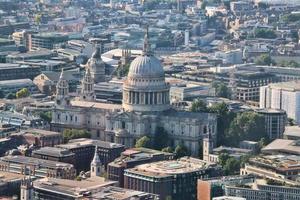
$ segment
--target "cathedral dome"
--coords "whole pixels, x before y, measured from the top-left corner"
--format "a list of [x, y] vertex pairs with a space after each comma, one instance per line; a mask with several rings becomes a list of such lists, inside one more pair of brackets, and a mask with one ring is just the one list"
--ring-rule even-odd
[[143, 54], [134, 59], [131, 64], [129, 69], [128, 76], [124, 83], [123, 88], [123, 106], [124, 110], [128, 111], [145, 112], [150, 112], [163, 111], [169, 109], [170, 105], [169, 100], [169, 85], [165, 81], [165, 77], [163, 68], [161, 62], [152, 54], [148, 40], [148, 29], [145, 36], [144, 43]]
[[140, 56], [134, 59], [131, 64], [129, 70], [128, 77], [139, 77], [152, 78], [164, 77], [164, 71], [161, 62], [155, 57], [151, 55], [149, 56]]

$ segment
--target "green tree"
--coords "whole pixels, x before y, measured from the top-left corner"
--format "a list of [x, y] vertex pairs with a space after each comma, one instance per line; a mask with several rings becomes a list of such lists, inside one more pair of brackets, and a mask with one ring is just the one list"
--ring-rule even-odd
[[208, 111], [206, 103], [202, 100], [201, 99], [197, 99], [195, 100], [194, 100], [190, 109], [191, 112], [206, 112]]
[[161, 151], [169, 153], [173, 153], [173, 151], [172, 147], [168, 146], [168, 147], [163, 148]]
[[41, 112], [40, 114], [40, 118], [49, 123], [51, 123], [52, 119], [52, 112], [48, 111], [46, 112]]
[[226, 103], [222, 102], [223, 103], [218, 103], [213, 105], [210, 107], [209, 108], [209, 112], [217, 114], [217, 125], [218, 123], [217, 130], [217, 146], [224, 145], [228, 145], [226, 142], [225, 137], [231, 123], [234, 118], [235, 118], [236, 114], [233, 112], [229, 111], [228, 106]]
[[288, 118], [287, 120], [288, 122], [289, 127], [290, 126], [294, 126], [295, 124], [295, 123], [294, 119], [290, 118]]
[[168, 134], [163, 127], [157, 127], [153, 140], [153, 148], [157, 150], [161, 150], [169, 145], [168, 144], [169, 139]]
[[72, 139], [83, 138], [90, 138], [91, 136], [90, 132], [83, 130], [69, 129], [65, 129], [63, 132], [63, 136], [64, 142], [67, 142]]
[[24, 88], [20, 90], [16, 93], [16, 98], [21, 98], [28, 97], [30, 94], [28, 89], [26, 88]]
[[271, 64], [275, 64], [275, 60], [274, 62], [269, 54], [263, 54], [256, 60], [256, 64], [259, 65], [268, 65], [270, 66]]
[[229, 98], [231, 95], [230, 89], [223, 83], [221, 82], [214, 82], [213, 81], [212, 86], [215, 90], [216, 96], [218, 97]]
[[230, 157], [228, 153], [227, 152], [223, 152], [219, 154], [218, 157], [219, 162], [218, 163], [223, 167], [224, 167], [227, 161]]
[[274, 31], [270, 29], [260, 28], [256, 28], [258, 29], [255, 29], [254, 33], [256, 38], [274, 39], [277, 37]]
[[12, 93], [10, 93], [5, 97], [8, 99], [16, 99], [16, 95]]
[[2, 89], [0, 87], [0, 98], [4, 98], [5, 96], [5, 95]]
[[237, 173], [240, 169], [240, 161], [235, 158], [231, 157], [226, 161], [226, 163], [223, 169], [224, 169], [225, 175], [230, 175], [237, 174]]
[[177, 145], [174, 152], [175, 153], [175, 157], [178, 158], [185, 157], [183, 156], [188, 156], [189, 154], [188, 149], [182, 144], [178, 145]]
[[254, 112], [246, 112], [242, 113], [239, 113], [233, 120], [230, 124], [229, 129], [225, 136], [225, 138], [227, 145], [233, 146], [237, 146], [238, 145], [240, 141], [245, 140], [258, 141], [262, 138], [267, 136], [265, 128], [265, 124], [264, 117]]
[[137, 148], [145, 147], [143, 148], [150, 148], [152, 147], [150, 138], [146, 136], [141, 137], [138, 141], [137, 139], [135, 146]]

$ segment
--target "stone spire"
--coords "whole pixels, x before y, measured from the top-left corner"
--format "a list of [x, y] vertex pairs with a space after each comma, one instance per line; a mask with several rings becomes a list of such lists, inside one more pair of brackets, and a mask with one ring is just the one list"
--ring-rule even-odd
[[146, 56], [150, 56], [152, 55], [151, 48], [149, 41], [149, 28], [147, 24], [144, 38], [143, 51], [143, 55]]
[[100, 176], [102, 171], [102, 164], [98, 154], [98, 146], [95, 146], [95, 150], [94, 157], [91, 163], [91, 169], [90, 174], [91, 172], [91, 177]]
[[56, 87], [56, 104], [59, 105], [65, 105], [69, 104], [69, 85], [67, 79], [66, 81], [64, 70], [62, 69], [59, 80]]
[[94, 85], [94, 81], [91, 75], [90, 69], [88, 68], [87, 68], [84, 76], [82, 81], [81, 88], [81, 100], [90, 101], [94, 101], [95, 99]]

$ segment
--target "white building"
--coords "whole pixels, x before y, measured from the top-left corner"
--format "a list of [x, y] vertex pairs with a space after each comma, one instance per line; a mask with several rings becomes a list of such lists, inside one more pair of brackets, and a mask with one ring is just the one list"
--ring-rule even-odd
[[296, 81], [291, 81], [293, 82], [286, 82], [270, 84], [266, 86], [261, 87], [260, 90], [260, 108], [282, 109], [282, 110], [286, 111], [287, 117], [290, 118], [294, 119], [296, 123], [300, 124], [300, 82]]

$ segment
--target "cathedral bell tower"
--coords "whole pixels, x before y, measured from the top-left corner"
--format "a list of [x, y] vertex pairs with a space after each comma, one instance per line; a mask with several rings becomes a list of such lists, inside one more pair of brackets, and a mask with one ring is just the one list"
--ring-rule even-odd
[[56, 104], [60, 106], [65, 106], [69, 105], [70, 101], [69, 92], [69, 86], [68, 82], [65, 78], [64, 70], [62, 69], [59, 80], [56, 87]]
[[86, 101], [94, 101], [95, 99], [94, 85], [94, 81], [91, 75], [90, 69], [88, 68], [87, 68], [81, 84], [81, 90], [80, 99]]
[[207, 162], [210, 162], [209, 158], [209, 154], [212, 153], [214, 147], [214, 143], [213, 139], [209, 130], [208, 129], [208, 133], [204, 136], [203, 141], [203, 160]]

